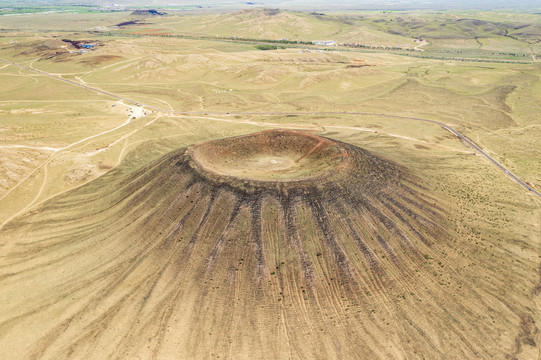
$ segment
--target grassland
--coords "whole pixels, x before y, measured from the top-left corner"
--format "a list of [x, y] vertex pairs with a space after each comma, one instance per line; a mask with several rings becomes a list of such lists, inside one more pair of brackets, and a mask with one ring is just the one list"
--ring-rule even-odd
[[[151, 106], [145, 108], [8, 64], [0, 64], [0, 221], [3, 225], [0, 236], [0, 349], [14, 357], [57, 358], [69, 353], [72, 358], [135, 357], [181, 357], [260, 358], [352, 358], [363, 355], [382, 358], [420, 357], [535, 358], [539, 356], [539, 246], [541, 238], [541, 208], [538, 200], [440, 126], [385, 115], [409, 116], [436, 120], [454, 127], [539, 191], [541, 184], [540, 120], [541, 104], [540, 64], [530, 58], [539, 45], [529, 43], [539, 21], [533, 14], [460, 13], [487, 23], [450, 22], [454, 14], [344, 13], [319, 16], [294, 12], [264, 13], [242, 12], [229, 15], [170, 16], [143, 20], [148, 23], [115, 30], [108, 36], [90, 32], [64, 32], [60, 30], [108, 27], [130, 19], [126, 14], [29, 15], [29, 33], [11, 17], [2, 19], [0, 57]], [[192, 248], [182, 242], [176, 248], [158, 232], [171, 230], [185, 214], [185, 206], [172, 216], [164, 207], [175, 203], [175, 188], [184, 194], [187, 175], [176, 174], [169, 153], [197, 143], [274, 128], [305, 130], [360, 147], [401, 165], [425, 187], [427, 201], [445, 211], [444, 225], [449, 236], [435, 240], [407, 275], [390, 265], [392, 281], [384, 288], [364, 272], [363, 262], [351, 260], [368, 284], [365, 290], [350, 292], [335, 259], [321, 241], [311, 208], [303, 202], [295, 205], [295, 217], [308, 258], [314, 267], [320, 294], [305, 298], [310, 291], [299, 271], [299, 258], [284, 237], [283, 207], [274, 200], [267, 201], [261, 222], [265, 241], [265, 276], [255, 277], [258, 265], [248, 204], [240, 210], [239, 223], [229, 233], [216, 266], [204, 273], [205, 262], [231, 213], [234, 195], [220, 193], [214, 208], [208, 203], [211, 191], [206, 183], [200, 184], [201, 194], [187, 191], [188, 201], [198, 203], [183, 234], [196, 240]], [[311, 46], [264, 51], [255, 50], [253, 43], [224, 39], [251, 30], [247, 37], [297, 40], [378, 41], [385, 45], [396, 45], [422, 35], [430, 44], [422, 54], [473, 49], [489, 59], [507, 58], [491, 52], [528, 54], [528, 64], [443, 60], [408, 57], [384, 50], [319, 52]], [[74, 52], [62, 39], [99, 40], [103, 45], [87, 53]], [[172, 34], [206, 38], [200, 40], [128, 33], [161, 28]], [[516, 40], [498, 33], [514, 22], [531, 24], [512, 33]], [[337, 230], [349, 255], [354, 247], [343, 230]], [[373, 113], [364, 115], [315, 115], [326, 111]], [[328, 213], [328, 219], [340, 224], [344, 217]], [[195, 230], [203, 217], [210, 222], [200, 230]], [[159, 179], [168, 185], [160, 188], [152, 180]], [[357, 343], [368, 344], [360, 354]], [[297, 113], [286, 117], [272, 112]], [[478, 34], [479, 45], [470, 35]]]

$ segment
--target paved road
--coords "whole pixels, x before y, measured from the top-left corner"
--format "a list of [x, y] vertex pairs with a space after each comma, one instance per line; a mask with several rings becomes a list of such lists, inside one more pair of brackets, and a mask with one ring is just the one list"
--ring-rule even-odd
[[490, 156], [472, 141], [448, 125], [438, 121], [427, 119], [414, 117], [364, 112], [205, 112], [201, 111], [197, 112], [188, 112], [174, 111], [143, 104], [134, 100], [98, 89], [39, 70], [2, 59], [0, 59], [1, 62], [34, 72], [96, 92], [121, 100], [134, 105], [144, 106], [149, 109], [165, 113], [177, 114], [206, 115], [274, 115], [278, 116], [297, 115], [368, 115], [392, 118], [405, 119], [419, 121], [436, 124], [455, 135], [463, 142], [487, 159], [505, 173], [509, 177], [530, 192], [535, 195], [541, 198], [541, 193], [537, 191], [523, 181]]

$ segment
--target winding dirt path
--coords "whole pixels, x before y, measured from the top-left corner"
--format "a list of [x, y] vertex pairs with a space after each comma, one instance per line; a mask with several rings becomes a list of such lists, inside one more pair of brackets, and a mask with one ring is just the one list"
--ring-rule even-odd
[[[49, 163], [66, 150], [70, 149], [79, 144], [86, 142], [90, 140], [112, 132], [122, 128], [130, 124], [134, 118], [140, 118], [145, 116], [142, 107], [132, 107], [133, 112], [125, 122], [113, 128], [84, 138], [62, 148], [40, 147], [36, 147], [21, 145], [14, 145], [0, 146], [0, 148], [27, 148], [37, 150], [53, 151], [51, 155], [42, 163], [7, 191], [4, 195], [0, 197], [0, 201], [6, 198], [11, 193], [43, 169], [44, 173], [42, 183], [38, 192], [29, 203], [22, 209], [18, 211], [7, 219], [0, 225], [0, 229], [10, 221], [16, 217], [22, 214], [30, 209], [34, 206], [40, 204], [47, 199], [37, 202], [42, 195], [46, 185], [48, 172], [47, 167]], [[134, 130], [129, 133], [122, 136], [101, 149], [99, 149], [94, 153], [98, 153], [134, 134], [141, 129], [146, 127], [160, 118], [159, 114], [139, 128]], [[91, 156], [96, 154], [90, 154]]]
[[[24, 69], [62, 81], [121, 100], [127, 103], [145, 107], [149, 109], [168, 114], [213, 115], [225, 116], [236, 115], [274, 115], [278, 116], [297, 115], [368, 115], [399, 119], [419, 121], [438, 125], [450, 132], [468, 146], [484, 157], [501, 170], [511, 179], [530, 192], [541, 199], [541, 194], [511, 172], [501, 164], [491, 157], [488, 153], [484, 151], [471, 140], [447, 124], [434, 120], [415, 117], [378, 113], [358, 112], [201, 112], [182, 112], [169, 110], [143, 104], [128, 98], [111, 93], [70, 80], [30, 67], [8, 61], [4, 59], [0, 59], [1, 62]], [[104, 133], [101, 133], [79, 141], [81, 142], [93, 137], [99, 136]], [[76, 144], [75, 142], [70, 147]]]

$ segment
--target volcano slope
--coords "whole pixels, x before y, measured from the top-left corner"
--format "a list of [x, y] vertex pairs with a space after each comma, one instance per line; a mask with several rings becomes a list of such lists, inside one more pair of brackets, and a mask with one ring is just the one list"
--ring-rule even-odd
[[[22, 359], [97, 358], [209, 359], [214, 358], [280, 359], [497, 357], [513, 348], [515, 333], [504, 336], [504, 329], [517, 328], [517, 321], [533, 322], [527, 316], [520, 318], [525, 308], [497, 293], [481, 289], [467, 278], [459, 278], [461, 297], [453, 296], [443, 278], [433, 277], [434, 266], [426, 264], [442, 252], [453, 258], [453, 235], [448, 229], [445, 199], [435, 196], [404, 167], [355, 146], [314, 135], [294, 131], [272, 130], [254, 134], [206, 142], [175, 151], [136, 171], [115, 170], [84, 186], [49, 201], [33, 212], [10, 223], [3, 231], [0, 286], [0, 348], [9, 349], [4, 358]], [[499, 304], [497, 324], [482, 319], [493, 311], [492, 304]], [[452, 262], [444, 270], [448, 275], [455, 273]]]

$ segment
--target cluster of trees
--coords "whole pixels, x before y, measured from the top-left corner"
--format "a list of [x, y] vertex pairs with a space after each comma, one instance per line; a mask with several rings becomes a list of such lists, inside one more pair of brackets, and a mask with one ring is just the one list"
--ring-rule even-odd
[[463, 58], [451, 57], [439, 56], [421, 55], [421, 53], [417, 53], [413, 54], [409, 53], [404, 53], [400, 55], [410, 56], [429, 59], [442, 60], [466, 61], [478, 62], [497, 63], [502, 63], [525, 64], [529, 64], [532, 62], [522, 61], [509, 60], [495, 59], [491, 59], [469, 58]]
[[283, 46], [279, 47], [275, 45], [256, 45], [255, 48], [261, 50], [277, 50], [278, 48], [285, 49], [285, 47]]
[[257, 42], [273, 43], [284, 44], [293, 44], [298, 45], [296, 44], [308, 45], [312, 45], [314, 44], [310, 41], [302, 41], [292, 40], [282, 39], [278, 40], [268, 39], [257, 39], [245, 38], [241, 38], [234, 36], [233, 37], [225, 38], [224, 39], [236, 40], [236, 41]]
[[282, 39], [278, 40], [270, 39], [263, 39], [243, 38], [235, 36], [231, 37], [203, 36], [205, 35], [199, 36], [184, 35], [166, 34], [159, 33], [157, 34], [148, 33], [134, 34], [119, 33], [107, 32], [101, 32], [93, 31], [92, 33], [98, 34], [106, 36], [128, 36], [132, 37], [155, 36], [177, 38], [201, 39], [210, 40], [228, 40], [246, 42], [254, 42], [276, 44], [313, 45], [312, 41], [301, 41]]

